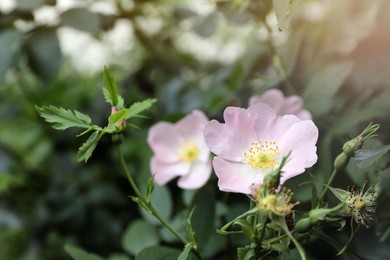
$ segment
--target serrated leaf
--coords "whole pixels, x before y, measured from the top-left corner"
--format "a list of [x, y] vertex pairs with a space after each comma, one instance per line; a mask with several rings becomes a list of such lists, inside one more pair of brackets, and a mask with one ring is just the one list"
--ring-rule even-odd
[[110, 124], [114, 124], [118, 123], [122, 120], [126, 119], [129, 113], [129, 109], [122, 109], [118, 111], [111, 115], [110, 114], [109, 120], [108, 118]]
[[105, 65], [104, 67], [104, 78], [103, 76], [104, 85], [103, 92], [106, 102], [110, 103], [113, 106], [118, 106], [119, 97], [118, 92], [116, 81], [114, 77], [113, 78], [109, 70]]
[[353, 158], [357, 161], [356, 165], [359, 169], [363, 170], [367, 170], [380, 160], [382, 156], [384, 156], [390, 149], [390, 145], [385, 145], [387, 146], [382, 146], [372, 149], [365, 149], [359, 150], [355, 153], [355, 157]]
[[189, 254], [192, 247], [192, 243], [187, 243], [184, 248], [184, 249], [181, 253], [178, 258], [178, 260], [185, 260], [187, 259]]
[[134, 117], [138, 115], [143, 111], [148, 109], [158, 100], [156, 99], [146, 99], [146, 100], [138, 102], [136, 102], [130, 106], [129, 111], [126, 118], [127, 119]]
[[86, 163], [88, 159], [89, 159], [97, 145], [100, 139], [103, 134], [98, 131], [94, 131], [87, 140], [79, 149], [77, 156], [77, 160], [79, 161], [83, 161], [83, 159]]
[[78, 247], [68, 244], [67, 243], [64, 247], [65, 251], [75, 260], [103, 260], [103, 258], [95, 254], [90, 253]]
[[63, 130], [71, 127], [90, 128], [91, 126], [91, 119], [89, 116], [77, 111], [73, 111], [62, 108], [58, 108], [54, 106], [46, 106], [42, 107], [36, 107], [41, 116], [48, 122], [55, 124], [51, 127], [58, 130]]

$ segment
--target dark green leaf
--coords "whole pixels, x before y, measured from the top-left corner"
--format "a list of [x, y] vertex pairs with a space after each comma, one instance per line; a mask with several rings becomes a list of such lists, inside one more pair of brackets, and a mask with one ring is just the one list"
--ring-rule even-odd
[[390, 243], [390, 202], [389, 204], [390, 198], [390, 168], [389, 168], [381, 173], [380, 180], [378, 186], [377, 206], [375, 212], [377, 224], [376, 227], [376, 232], [382, 242]]
[[305, 105], [314, 116], [321, 116], [328, 112], [332, 105], [333, 98], [342, 85], [342, 84], [346, 78], [350, 73], [353, 67], [353, 62], [346, 61], [332, 64], [326, 67], [319, 71], [311, 77], [305, 89], [303, 96], [305, 101]]
[[106, 102], [110, 103], [113, 106], [118, 106], [118, 100], [119, 96], [116, 81], [114, 77], [113, 78], [108, 68], [105, 65], [104, 70], [104, 85], [103, 92]]
[[177, 260], [182, 251], [175, 249], [163, 246], [153, 246], [143, 249], [135, 258], [135, 260], [152, 260], [150, 259], [157, 260]]
[[[173, 205], [172, 198], [171, 194], [169, 190], [166, 186], [162, 186], [156, 185], [153, 192], [150, 197], [152, 204], [162, 217], [166, 219], [170, 219], [173, 209]], [[151, 215], [143, 209], [142, 208], [141, 213], [146, 221], [147, 220], [150, 223], [158, 225], [161, 224], [155, 217]]]
[[198, 190], [192, 202], [192, 206], [196, 206], [195, 210], [192, 217], [192, 226], [198, 246], [198, 247], [201, 252], [208, 242], [209, 237], [216, 232], [214, 224], [215, 210], [215, 202], [214, 195], [211, 189], [207, 186]]
[[0, 32], [0, 44], [1, 48], [0, 55], [0, 82], [2, 82], [4, 76], [7, 71], [12, 64], [15, 57], [20, 48], [22, 41], [22, 34], [17, 31], [13, 29], [9, 29]]
[[90, 32], [97, 32], [100, 30], [101, 22], [101, 18], [99, 14], [94, 12], [89, 11], [87, 8], [73, 8], [61, 14], [61, 23], [64, 25], [72, 27], [79, 30]]
[[87, 140], [79, 149], [77, 156], [77, 160], [80, 161], [84, 160], [86, 163], [88, 159], [89, 159], [97, 145], [102, 135], [103, 134], [98, 131], [94, 131]]
[[91, 125], [91, 120], [89, 116], [84, 114], [77, 111], [73, 111], [62, 108], [58, 108], [53, 106], [45, 106], [43, 107], [36, 107], [41, 116], [48, 122], [54, 124], [53, 127], [58, 130], [63, 130], [72, 127], [77, 127], [90, 129]]
[[354, 158], [357, 162], [357, 167], [362, 170], [367, 170], [379, 161], [390, 149], [390, 145], [385, 145], [387, 146], [381, 146], [373, 149], [365, 150], [366, 149], [359, 150], [355, 153], [355, 157]]
[[129, 114], [128, 112], [126, 119], [128, 119], [134, 117], [138, 115], [143, 111], [148, 109], [158, 100], [154, 99], [146, 99], [146, 100], [139, 102], [133, 103], [128, 110], [129, 110]]
[[156, 230], [154, 226], [142, 220], [138, 219], [131, 223], [126, 229], [122, 238], [122, 245], [125, 251], [134, 255], [138, 254], [142, 250], [147, 247], [157, 245], [159, 241]]
[[180, 255], [179, 254], [178, 260], [185, 260], [187, 259], [192, 247], [192, 243], [189, 243], [185, 245], [184, 249]]
[[65, 251], [75, 260], [103, 260], [103, 258], [95, 254], [90, 253], [78, 247], [68, 244], [67, 243], [64, 247]]
[[53, 28], [42, 28], [33, 33], [31, 37], [27, 39], [26, 44], [26, 48], [28, 56], [29, 63], [33, 72], [39, 76], [42, 80], [47, 81], [53, 79], [56, 75], [60, 67], [62, 60], [62, 54], [60, 49], [59, 40], [57, 36], [56, 30]]

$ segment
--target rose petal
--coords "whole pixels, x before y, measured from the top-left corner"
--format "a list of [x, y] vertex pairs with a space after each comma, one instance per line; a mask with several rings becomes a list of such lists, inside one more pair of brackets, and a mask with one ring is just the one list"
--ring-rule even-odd
[[274, 125], [275, 125], [279, 117], [272, 108], [268, 105], [264, 103], [258, 103], [248, 108], [248, 112], [250, 115], [253, 121], [253, 125], [256, 131], [258, 137], [257, 140], [271, 140]]
[[190, 170], [191, 165], [186, 163], [165, 163], [160, 161], [154, 156], [151, 160], [150, 166], [151, 170], [151, 173], [154, 174], [154, 179], [157, 184], [162, 185], [166, 184], [168, 182], [174, 178], [180, 176], [186, 175]]
[[280, 90], [276, 89], [270, 89], [262, 94], [261, 96], [255, 96], [249, 100], [249, 106], [251, 106], [257, 103], [265, 103], [272, 107], [275, 111], [278, 115], [279, 114], [283, 107], [284, 103], [284, 95]]
[[246, 194], [250, 194], [254, 191], [251, 189], [252, 185], [257, 185], [262, 182], [264, 177], [262, 174], [251, 169], [248, 165], [239, 163], [231, 162], [223, 159], [219, 157], [215, 157], [213, 161], [214, 170], [219, 179], [218, 184], [219, 189], [223, 191], [230, 192], [242, 193]]
[[168, 163], [171, 162], [177, 162], [179, 159], [178, 152], [180, 148], [180, 145], [183, 141], [183, 139], [173, 124], [165, 122], [160, 122], [151, 127], [148, 133], [147, 141], [152, 150], [159, 161]]
[[215, 120], [210, 121], [205, 127], [204, 136], [206, 142], [211, 151], [222, 158], [234, 161], [240, 161], [243, 155], [249, 148], [252, 142], [257, 140], [256, 132], [253, 127], [253, 123], [249, 115], [245, 109], [234, 107], [227, 107], [224, 112], [225, 123], [220, 123]]
[[192, 113], [188, 115], [179, 121], [177, 122], [175, 126], [177, 130], [185, 139], [198, 140], [203, 140], [203, 134], [204, 128], [208, 122], [209, 121], [207, 117], [206, 117], [204, 113], [198, 110], [193, 110]]
[[196, 189], [202, 187], [208, 180], [211, 174], [212, 170], [212, 168], [211, 161], [207, 161], [206, 163], [199, 162], [193, 164], [188, 174], [185, 175], [179, 178], [178, 182], [178, 186], [183, 189]]

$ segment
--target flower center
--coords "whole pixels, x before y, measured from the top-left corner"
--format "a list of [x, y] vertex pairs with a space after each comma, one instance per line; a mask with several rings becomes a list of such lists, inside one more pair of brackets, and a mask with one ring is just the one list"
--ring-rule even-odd
[[366, 207], [366, 204], [363, 198], [359, 195], [358, 195], [354, 197], [351, 202], [352, 208], [355, 210], [360, 211]]
[[261, 141], [259, 142], [253, 142], [252, 145], [247, 152], [244, 153], [244, 162], [251, 166], [254, 169], [258, 169], [265, 170], [276, 167], [278, 164], [277, 156], [278, 157], [280, 153], [278, 147], [274, 141], [267, 141], [263, 142]]
[[188, 143], [184, 144], [180, 152], [180, 156], [179, 157], [181, 161], [187, 163], [191, 163], [197, 159], [199, 154], [199, 148], [193, 143]]

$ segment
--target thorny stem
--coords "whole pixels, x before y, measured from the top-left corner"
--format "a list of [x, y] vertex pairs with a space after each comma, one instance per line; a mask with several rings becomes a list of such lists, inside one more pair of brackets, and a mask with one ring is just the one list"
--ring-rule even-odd
[[169, 230], [185, 245], [189, 242], [169, 224], [157, 211], [153, 206], [151, 202], [146, 200], [146, 199], [143, 195], [138, 188], [131, 175], [128, 169], [124, 159], [120, 145], [117, 145], [117, 151], [119, 159], [121, 163], [122, 167], [125, 172], [130, 184], [139, 200], [143, 202], [141, 203], [148, 208], [146, 209], [154, 216]]

